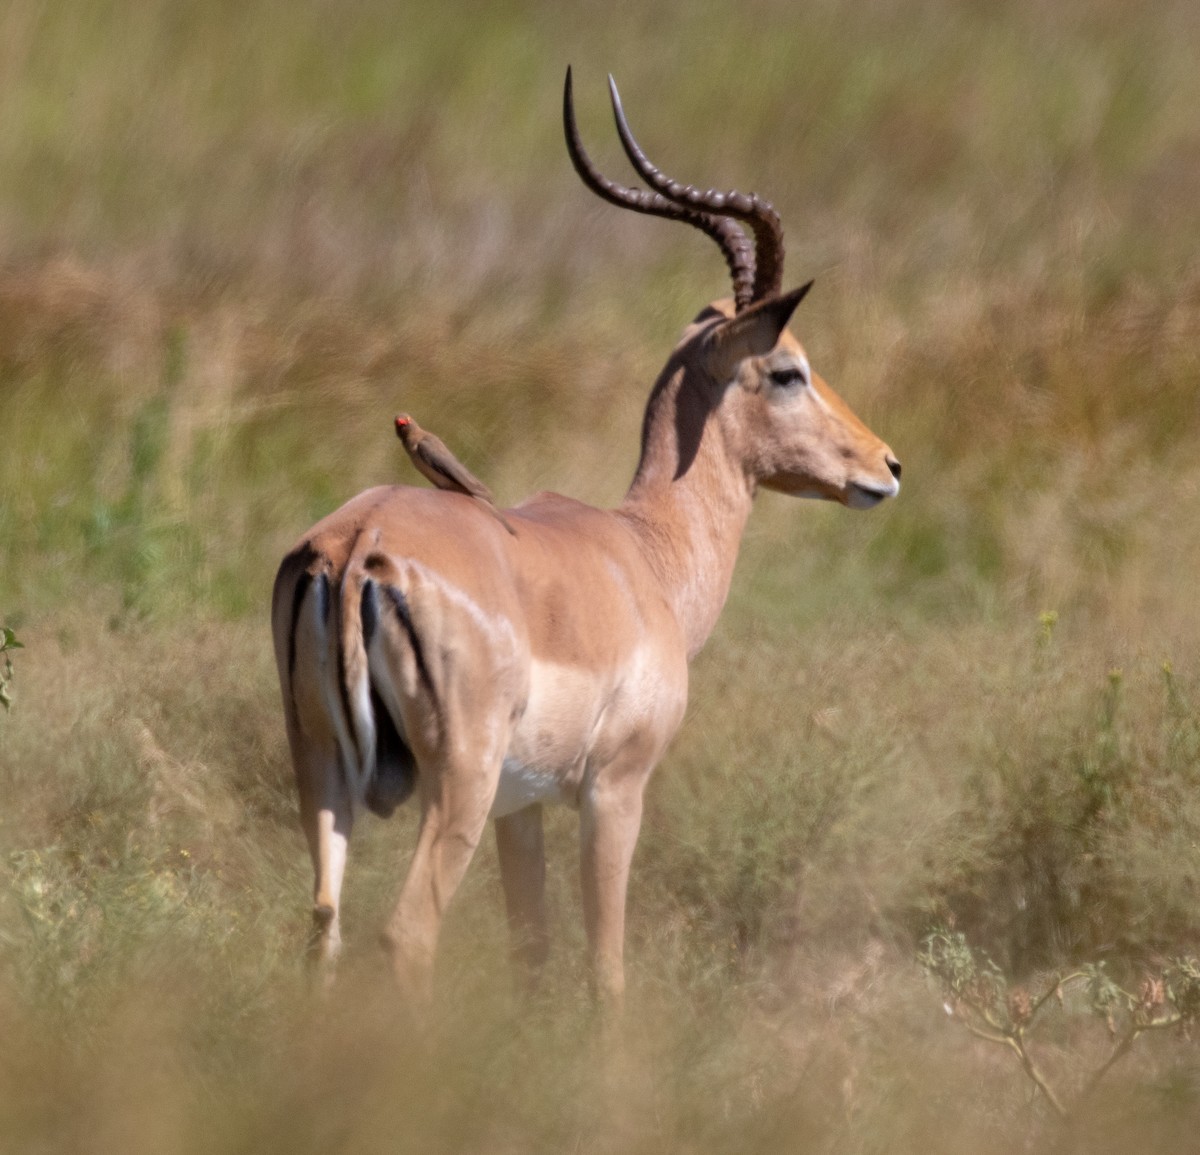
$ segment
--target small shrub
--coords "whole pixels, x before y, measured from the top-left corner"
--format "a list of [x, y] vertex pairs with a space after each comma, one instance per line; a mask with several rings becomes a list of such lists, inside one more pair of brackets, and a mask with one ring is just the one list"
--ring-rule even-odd
[[[1136, 994], [1124, 989], [1109, 975], [1104, 962], [1084, 964], [1068, 974], [1056, 974], [1039, 989], [1014, 985], [986, 953], [969, 946], [965, 934], [940, 926], [924, 937], [917, 961], [942, 989], [945, 1009], [973, 1035], [985, 1041], [1011, 1049], [1024, 1071], [1059, 1118], [1067, 1121], [1078, 1115], [1104, 1077], [1146, 1032], [1186, 1029], [1200, 1016], [1200, 962], [1191, 957], [1173, 958], [1158, 970], [1144, 974]], [[1068, 1009], [1067, 993], [1073, 989], [1083, 991], [1083, 1008], [1105, 1023], [1111, 1044], [1099, 1063], [1077, 1083], [1074, 1093], [1068, 1097], [1060, 1084], [1066, 1080], [1053, 1080], [1030, 1046], [1031, 1035], [1045, 1020], [1044, 1012], [1051, 1006]], [[1077, 1067], [1085, 1061], [1076, 1055]]]

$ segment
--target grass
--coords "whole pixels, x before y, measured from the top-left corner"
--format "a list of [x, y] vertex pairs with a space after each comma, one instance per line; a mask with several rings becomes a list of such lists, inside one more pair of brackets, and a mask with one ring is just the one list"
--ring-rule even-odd
[[[1099, 958], [1125, 982], [1197, 946], [1200, 632], [1191, 577], [1199, 568], [1200, 274], [1193, 238], [1200, 169], [1195, 6], [1168, 0], [1131, 21], [1116, 4], [842, 3], [662, 6], [487, 5], [452, 11], [366, 0], [341, 10], [273, 1], [44, 5], [12, 0], [0, 21], [0, 624], [17, 629], [12, 712], [0, 717], [0, 1131], [14, 1150], [1012, 1151], [1061, 1149], [1065, 1139], [1013, 1070], [947, 1021], [912, 956], [928, 927], [951, 918], [1020, 982]], [[573, 814], [549, 822], [555, 947], [544, 997], [527, 1007], [511, 995], [494, 850], [481, 848], [448, 923], [435, 1017], [418, 1031], [394, 1003], [374, 941], [412, 845], [412, 813], [356, 831], [346, 897], [347, 968], [328, 1006], [305, 999], [300, 966], [308, 893], [264, 612], [275, 564], [303, 528], [365, 485], [409, 476], [389, 427], [400, 408], [442, 433], [506, 502], [543, 487], [613, 504], [632, 473], [644, 396], [681, 325], [725, 286], [718, 256], [695, 235], [609, 210], [584, 193], [566, 162], [556, 118], [564, 65], [574, 63], [582, 129], [604, 167], [620, 174], [601, 79], [611, 69], [649, 153], [685, 179], [759, 189], [776, 201], [789, 232], [788, 284], [819, 277], [795, 324], [816, 366], [904, 459], [904, 494], [869, 518], [764, 494], [750, 524], [728, 608], [694, 672], [689, 718], [651, 787], [630, 897], [631, 1028], [620, 1059], [604, 1060], [584, 992]], [[1198, 1067], [1186, 1041], [1141, 1041], [1067, 1138], [1088, 1151], [1191, 1149]], [[1064, 1023], [1047, 1026], [1044, 1059], [1066, 1086], [1094, 1052], [1089, 1038]]]

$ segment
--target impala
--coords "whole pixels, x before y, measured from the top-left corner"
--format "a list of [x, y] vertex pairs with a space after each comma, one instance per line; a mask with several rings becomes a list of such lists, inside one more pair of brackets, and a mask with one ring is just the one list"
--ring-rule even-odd
[[531, 980], [547, 956], [542, 806], [561, 802], [580, 812], [582, 900], [594, 983], [609, 1005], [622, 1002], [625, 898], [647, 780], [682, 721], [688, 688], [688, 663], [710, 635], [727, 595], [743, 529], [760, 487], [866, 510], [898, 492], [901, 470], [893, 454], [811, 369], [803, 348], [785, 327], [810, 285], [781, 294], [783, 234], [775, 209], [757, 196], [699, 191], [663, 176], [636, 145], [610, 78], [613, 111], [625, 153], [651, 191], [630, 189], [601, 176], [585, 153], [575, 124], [570, 69], [564, 89], [564, 123], [570, 159], [588, 189], [614, 205], [692, 225], [716, 240], [730, 269], [734, 295], [706, 306], [684, 331], [650, 394], [643, 423], [640, 461], [627, 495], [615, 510], [601, 510], [553, 493], [539, 493], [506, 513], [515, 535], [466, 494], [389, 485], [366, 490], [315, 525], [281, 563], [273, 594], [273, 634], [301, 816], [315, 872], [312, 956], [327, 974], [340, 946], [339, 901], [352, 826], [364, 807], [386, 816], [414, 790], [421, 806], [417, 844], [385, 937], [397, 981], [416, 997], [427, 996], [440, 925], [489, 819], [493, 818], [514, 957]]

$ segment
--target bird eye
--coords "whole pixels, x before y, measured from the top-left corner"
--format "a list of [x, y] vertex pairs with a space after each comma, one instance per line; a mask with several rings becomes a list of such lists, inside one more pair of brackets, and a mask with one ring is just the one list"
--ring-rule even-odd
[[804, 370], [797, 366], [787, 366], [770, 372], [770, 378], [775, 385], [783, 387], [806, 384], [807, 382]]

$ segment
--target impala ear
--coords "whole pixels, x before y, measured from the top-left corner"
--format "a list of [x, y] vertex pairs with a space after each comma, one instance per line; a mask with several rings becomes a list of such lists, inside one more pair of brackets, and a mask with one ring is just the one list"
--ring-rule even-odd
[[748, 356], [760, 356], [770, 352], [776, 345], [795, 309], [811, 288], [814, 281], [810, 281], [803, 286], [788, 293], [753, 304], [740, 313], [718, 325], [709, 335], [707, 343], [712, 360], [711, 368], [718, 381], [728, 381], [735, 373], [739, 362]]

